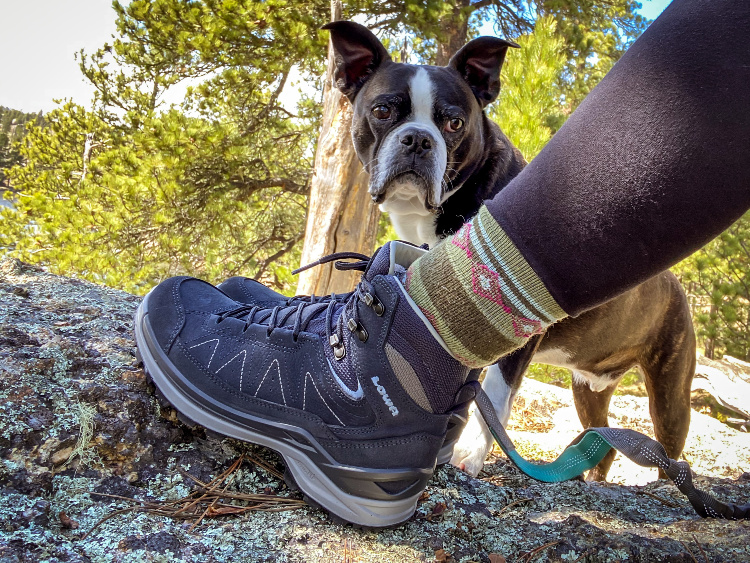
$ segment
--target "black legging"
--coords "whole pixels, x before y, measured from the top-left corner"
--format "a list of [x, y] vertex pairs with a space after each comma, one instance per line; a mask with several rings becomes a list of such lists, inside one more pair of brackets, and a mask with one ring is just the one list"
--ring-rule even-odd
[[638, 40], [591, 93], [534, 161], [486, 206], [510, 236], [563, 309], [573, 315], [609, 299], [679, 261], [730, 226], [750, 205], [750, 0], [675, 0]]

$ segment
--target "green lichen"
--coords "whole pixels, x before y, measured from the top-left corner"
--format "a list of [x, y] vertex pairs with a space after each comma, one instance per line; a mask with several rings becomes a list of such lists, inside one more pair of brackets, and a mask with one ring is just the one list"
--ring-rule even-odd
[[72, 364], [72, 360], [68, 356], [58, 345], [51, 345], [41, 347], [38, 353], [40, 358], [53, 360], [53, 364], [49, 370], [49, 376], [54, 380], [61, 381], [66, 377], [69, 369]]
[[63, 467], [68, 466], [77, 456], [79, 459], [79, 467], [98, 465], [102, 465], [102, 460], [96, 451], [89, 445], [93, 437], [94, 427], [94, 418], [97, 412], [95, 407], [78, 401], [77, 406], [77, 418], [80, 429], [77, 441], [71, 453]]

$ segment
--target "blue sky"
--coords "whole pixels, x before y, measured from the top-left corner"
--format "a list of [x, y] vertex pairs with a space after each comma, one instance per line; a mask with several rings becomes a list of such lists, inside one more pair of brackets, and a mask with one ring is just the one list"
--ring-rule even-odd
[[655, 19], [666, 7], [672, 0], [641, 0], [642, 8], [639, 13], [646, 17], [650, 19]]
[[[109, 40], [115, 29], [111, 0], [0, 0], [0, 20], [3, 24], [0, 34], [0, 105], [29, 112], [48, 111], [55, 107], [53, 99], [72, 98], [78, 103], [87, 104], [92, 94], [91, 88], [84, 81], [73, 55], [82, 48], [91, 53]], [[670, 0], [642, 0], [643, 7], [640, 13], [651, 19], [658, 17]]]

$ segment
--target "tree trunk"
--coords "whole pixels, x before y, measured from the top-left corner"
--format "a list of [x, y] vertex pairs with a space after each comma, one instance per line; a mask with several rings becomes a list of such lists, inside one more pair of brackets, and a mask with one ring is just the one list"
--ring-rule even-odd
[[446, 66], [450, 59], [466, 42], [468, 31], [468, 23], [470, 0], [459, 0], [453, 4], [451, 13], [445, 16], [440, 22], [440, 29], [437, 48], [436, 64], [440, 66]]
[[728, 356], [724, 356], [723, 360], [712, 360], [704, 357], [698, 356], [695, 374], [692, 384], [692, 390], [701, 389], [712, 395], [720, 405], [739, 414], [746, 420], [750, 420], [750, 364], [741, 360]]
[[[329, 44], [328, 67], [324, 89], [324, 113], [316, 151], [301, 264], [307, 264], [333, 252], [352, 251], [370, 255], [374, 249], [377, 234], [380, 211], [372, 202], [368, 192], [368, 177], [357, 157], [351, 138], [352, 109], [348, 100], [332, 85], [333, 65], [333, 53]], [[360, 273], [334, 270], [332, 262], [301, 273], [297, 289], [298, 294], [316, 294], [320, 295], [350, 291], [359, 279]], [[334, 0], [332, 4], [332, 21], [341, 19], [341, 3]]]
[[85, 140], [84, 149], [82, 157], [82, 171], [81, 176], [79, 182], [79, 186], [82, 185], [86, 178], [88, 171], [88, 166], [90, 159], [94, 135], [93, 133], [87, 133], [85, 136]]

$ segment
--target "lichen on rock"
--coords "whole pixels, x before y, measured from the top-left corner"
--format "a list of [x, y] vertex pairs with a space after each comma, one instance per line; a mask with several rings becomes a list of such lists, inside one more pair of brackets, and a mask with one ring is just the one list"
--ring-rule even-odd
[[[7, 258], [0, 267], [0, 561], [343, 561], [432, 561], [438, 558], [451, 561], [489, 561], [491, 553], [511, 560], [558, 561], [750, 561], [750, 523], [700, 519], [672, 484], [657, 481], [641, 487], [575, 481], [549, 485], [527, 479], [502, 457], [497, 457], [476, 480], [450, 467], [439, 468], [419, 503], [416, 516], [400, 527], [374, 532], [333, 524], [323, 511], [309, 507], [283, 512], [257, 512], [206, 519], [193, 531], [189, 522], [138, 512], [118, 514], [84, 537], [101, 518], [133, 504], [121, 498], [175, 500], [189, 493], [193, 485], [186, 473], [206, 483], [229, 467], [243, 452], [279, 469], [281, 460], [269, 450], [227, 439], [221, 440], [181, 425], [171, 409], [160, 409], [142, 370], [136, 365], [131, 320], [140, 298], [83, 281], [61, 277]], [[750, 495], [750, 474], [734, 478], [702, 465], [696, 482], [722, 499], [743, 503]], [[237, 493], [269, 492], [296, 497], [277, 476], [247, 461], [231, 481]]]

